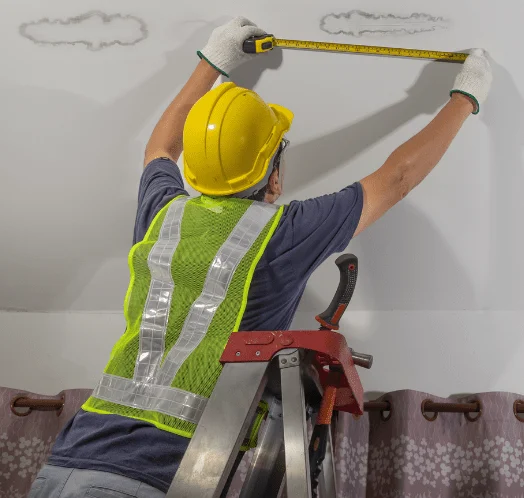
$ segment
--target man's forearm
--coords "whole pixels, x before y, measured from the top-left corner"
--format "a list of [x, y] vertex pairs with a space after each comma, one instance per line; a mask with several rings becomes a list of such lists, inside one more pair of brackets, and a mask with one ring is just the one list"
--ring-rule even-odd
[[381, 168], [361, 181], [364, 194], [364, 203], [360, 221], [355, 234], [357, 235], [373, 223], [404, 197], [425, 178], [438, 163], [452, 142], [464, 122], [474, 109], [474, 104], [469, 98], [461, 94], [453, 94], [452, 98], [431, 122], [419, 133], [403, 144], [392, 153]]
[[144, 163], [145, 167], [152, 160], [158, 157], [169, 156], [173, 161], [177, 161], [181, 154], [183, 149], [182, 141], [184, 124], [191, 108], [206, 92], [210, 90], [220, 74], [217, 70], [204, 61], [200, 61], [190, 78], [163, 114], [161, 118], [155, 127], [146, 147]]
[[432, 121], [420, 132], [394, 151], [383, 166], [385, 174], [390, 173], [393, 178], [399, 180], [399, 193], [401, 198], [405, 196], [425, 178], [439, 162], [462, 126], [465, 121], [471, 114], [475, 107], [472, 101], [461, 94], [453, 94], [450, 100]]

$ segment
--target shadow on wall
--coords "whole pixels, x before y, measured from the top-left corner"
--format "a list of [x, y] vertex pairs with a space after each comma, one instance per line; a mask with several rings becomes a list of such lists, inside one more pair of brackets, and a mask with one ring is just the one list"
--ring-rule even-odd
[[[403, 200], [374, 225], [351, 243], [351, 251], [359, 256], [361, 263], [358, 294], [366, 309], [386, 310], [393, 309], [462, 309], [475, 307], [476, 301], [473, 286], [468, 276], [454, 255], [453, 249], [427, 217], [407, 200]], [[291, 148], [288, 159], [288, 184], [300, 189], [314, 182], [318, 177], [320, 170], [332, 173], [344, 167], [351, 160], [396, 129], [420, 114], [433, 114], [442, 105], [460, 67], [450, 64], [434, 62], [425, 66], [419, 78], [407, 92], [406, 99], [381, 110], [359, 122], [337, 131]], [[321, 277], [313, 275], [313, 285], [307, 288], [300, 309], [319, 312], [326, 306], [321, 292], [315, 292], [311, 288], [323, 288]], [[366, 173], [370, 173], [380, 165], [374, 165]]]
[[[350, 161], [398, 128], [421, 114], [434, 114], [438, 108], [444, 104], [448, 92], [452, 87], [455, 78], [460, 68], [453, 64], [435, 62], [425, 65], [420, 76], [412, 87], [408, 89], [406, 98], [386, 108], [382, 109], [362, 120], [336, 131], [297, 145], [292, 145], [286, 157], [287, 171], [287, 184], [298, 190], [316, 182], [320, 171], [328, 173], [343, 167]], [[373, 98], [371, 93], [365, 98]]]
[[[143, 159], [143, 145], [134, 139], [146, 121], [187, 79], [198, 61], [194, 49], [204, 45], [214, 25], [208, 24], [192, 34], [183, 45], [166, 54], [167, 61], [164, 67], [133, 90], [107, 105], [67, 92], [27, 86], [14, 88], [3, 92], [1, 105], [4, 115], [13, 116], [11, 120], [3, 120], [0, 126], [4, 157], [16, 158], [16, 163], [8, 166], [11, 171], [25, 170], [25, 175], [6, 174], [2, 182], [3, 207], [0, 217], [4, 240], [12, 241], [4, 245], [1, 270], [0, 308], [19, 307], [22, 302], [26, 309], [48, 310], [69, 309], [105, 262], [113, 258], [125, 258], [131, 245], [133, 222], [136, 210], [136, 195], [130, 197], [125, 184], [135, 180], [137, 169]], [[111, 287], [104, 295], [90, 296], [89, 309], [108, 309], [108, 299], [114, 309], [115, 287]], [[39, 57], [46, 57], [48, 48]], [[42, 247], [41, 240], [48, 242]]]
[[[352, 241], [347, 251], [358, 255], [360, 265], [358, 285], [352, 309], [381, 310], [448, 310], [471, 309], [476, 307], [476, 297], [473, 286], [467, 273], [454, 255], [452, 244], [448, 243], [429, 219], [408, 200], [404, 200], [368, 229]], [[335, 289], [335, 282], [325, 282], [322, 272], [316, 272], [310, 280], [311, 285], [307, 287], [300, 305], [300, 310], [318, 313], [326, 308]]]
[[492, 95], [499, 97], [488, 99], [481, 117], [489, 127], [491, 146], [491, 220], [487, 220], [490, 232], [490, 241], [489, 260], [485, 262], [490, 268], [485, 297], [484, 307], [502, 310], [524, 310], [524, 230], [521, 218], [524, 211], [524, 163], [523, 159], [524, 131], [524, 100], [508, 71], [500, 65], [493, 63], [494, 79]]
[[352, 250], [361, 257], [360, 293], [367, 309], [380, 310], [450, 310], [473, 309], [477, 307], [475, 291], [468, 275], [454, 254], [453, 244], [448, 242], [425, 214], [407, 200], [403, 200], [373, 226], [356, 238], [352, 244]]
[[[250, 89], [254, 89], [264, 71], [269, 70], [275, 70], [279, 68], [283, 61], [283, 52], [280, 48], [266, 53], [258, 55], [257, 57], [243, 64], [231, 72], [230, 79], [239, 86]], [[223, 81], [228, 81], [228, 80], [222, 77]]]

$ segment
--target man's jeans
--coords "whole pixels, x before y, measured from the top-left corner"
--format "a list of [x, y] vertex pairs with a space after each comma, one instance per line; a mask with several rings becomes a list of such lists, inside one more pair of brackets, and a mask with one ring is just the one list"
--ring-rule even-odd
[[139, 481], [115, 474], [100, 471], [77, 469], [47, 465], [42, 468], [32, 486], [27, 498], [165, 498], [165, 494], [157, 489]]

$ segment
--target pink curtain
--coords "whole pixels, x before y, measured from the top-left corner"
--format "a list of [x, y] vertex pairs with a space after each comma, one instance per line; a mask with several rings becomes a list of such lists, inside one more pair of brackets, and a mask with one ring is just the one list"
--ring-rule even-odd
[[[389, 417], [376, 413], [369, 413], [357, 420], [347, 415], [341, 417], [336, 440], [339, 497], [436, 497], [522, 498], [524, 494], [524, 422], [524, 414], [513, 413], [516, 402], [524, 397], [509, 393], [485, 393], [459, 398], [439, 398], [426, 393], [404, 390], [385, 395], [382, 399], [387, 399], [393, 408]], [[462, 413], [441, 413], [431, 422], [423, 416], [421, 408], [425, 398], [440, 403], [455, 403], [480, 402], [481, 414], [470, 415], [471, 421]], [[435, 416], [430, 413], [425, 416], [431, 420]]]
[[[69, 419], [73, 416], [90, 394], [91, 390], [85, 389], [64, 390], [56, 396], [45, 396], [13, 389], [0, 387], [0, 498], [25, 498], [36, 475], [49, 455], [50, 449], [58, 433]], [[21, 395], [33, 398], [58, 399], [64, 398], [64, 407], [61, 412], [54, 411], [33, 411], [25, 416], [19, 416], [14, 414], [11, 408], [11, 403], [14, 398]], [[14, 409], [19, 413], [28, 412], [28, 409]]]
[[[405, 390], [389, 393], [380, 399], [389, 401], [392, 411], [385, 413], [371, 412], [357, 418], [347, 414], [340, 414], [335, 437], [338, 498], [453, 498], [457, 497], [490, 498], [524, 498], [524, 413], [518, 413], [519, 400], [524, 403], [524, 396], [508, 393], [483, 393], [460, 398], [439, 398], [426, 393]], [[56, 396], [44, 396], [0, 387], [0, 498], [24, 498], [36, 474], [46, 460], [56, 435], [89, 395], [89, 390], [81, 389], [64, 391]], [[16, 416], [11, 409], [11, 400], [19, 394], [33, 398], [58, 399], [65, 398], [63, 411], [33, 411], [26, 416]], [[482, 411], [467, 418], [460, 413], [423, 414], [421, 408], [425, 399], [438, 403], [478, 403]], [[227, 498], [238, 497], [252, 454], [248, 451], [235, 476]]]

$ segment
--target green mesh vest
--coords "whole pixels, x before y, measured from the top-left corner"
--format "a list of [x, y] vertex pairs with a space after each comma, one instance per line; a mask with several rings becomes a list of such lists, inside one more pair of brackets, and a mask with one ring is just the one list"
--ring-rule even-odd
[[173, 200], [158, 213], [142, 241], [133, 246], [129, 254], [130, 282], [124, 305], [124, 313], [127, 325], [126, 331], [114, 347], [102, 377], [92, 395], [83, 406], [84, 410], [105, 414], [116, 414], [146, 421], [161, 429], [191, 438], [221, 371], [219, 359], [231, 333], [238, 331], [246, 305], [249, 288], [255, 268], [277, 226], [283, 209], [267, 204], [232, 198], [188, 197], [182, 196]]

